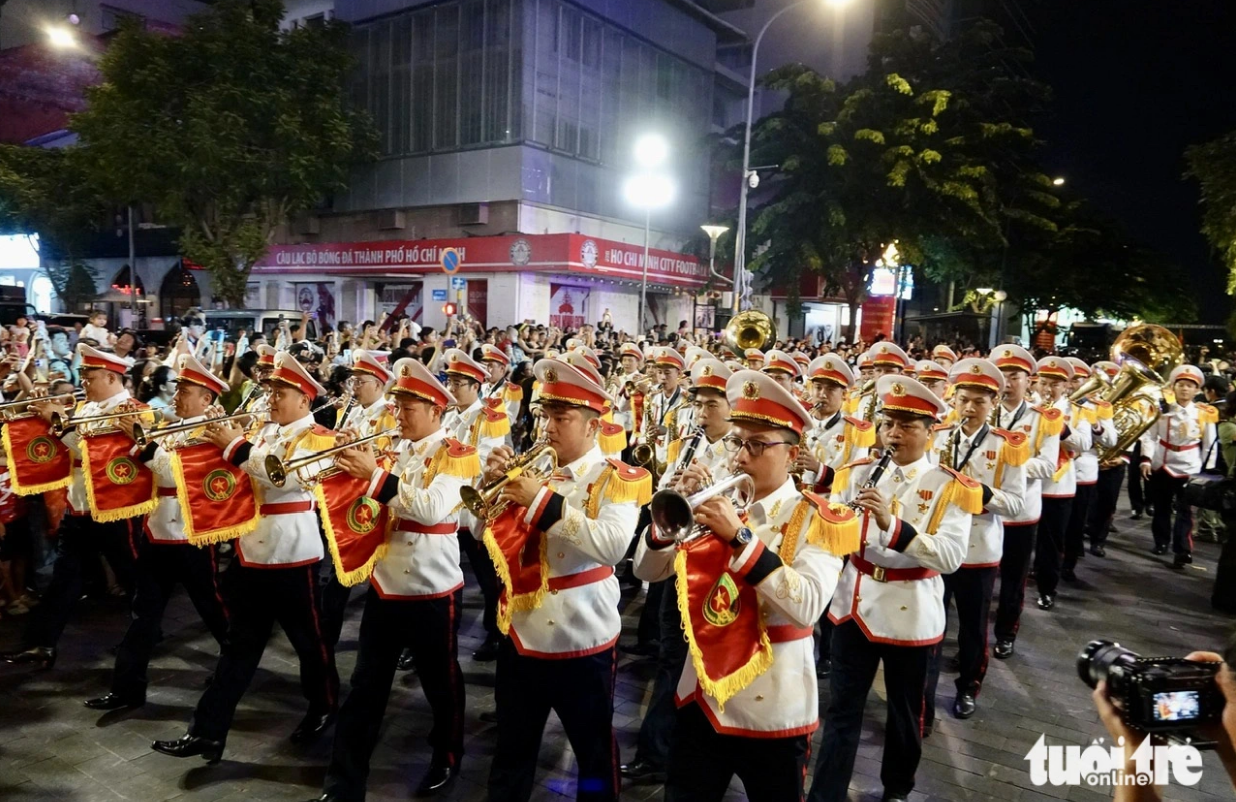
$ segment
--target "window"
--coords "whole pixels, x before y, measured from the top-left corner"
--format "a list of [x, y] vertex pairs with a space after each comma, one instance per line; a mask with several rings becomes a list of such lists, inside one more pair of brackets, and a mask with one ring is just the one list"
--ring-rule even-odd
[[100, 7], [101, 15], [101, 28], [104, 33], [117, 30], [126, 21], [132, 20], [144, 25], [145, 18], [141, 15], [128, 11], [104, 5]]

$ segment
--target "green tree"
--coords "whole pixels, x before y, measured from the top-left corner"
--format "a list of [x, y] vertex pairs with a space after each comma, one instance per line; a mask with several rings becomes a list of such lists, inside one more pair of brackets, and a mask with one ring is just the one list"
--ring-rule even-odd
[[93, 271], [81, 261], [89, 239], [97, 230], [98, 222], [106, 218], [108, 208], [97, 189], [88, 181], [80, 150], [57, 150], [0, 144], [0, 233], [38, 233], [41, 263], [57, 295], [71, 312], [97, 297]]
[[1236, 294], [1236, 130], [1210, 142], [1189, 147], [1185, 153], [1188, 168], [1184, 177], [1196, 179], [1200, 183], [1203, 214], [1201, 231], [1219, 255], [1228, 274], [1227, 289], [1228, 294]]
[[351, 66], [346, 26], [338, 22], [280, 32], [283, 4], [277, 0], [219, 0], [208, 10], [191, 18], [179, 36], [168, 36], [125, 24], [99, 63], [103, 81], [87, 91], [88, 107], [71, 120], [94, 178], [118, 202], [142, 201], [153, 204], [159, 219], [179, 227], [182, 254], [210, 271], [215, 295], [242, 307], [249, 271], [268, 246], [278, 225], [344, 187], [351, 166], [374, 155], [376, 136], [366, 116], [348, 107], [346, 86]]

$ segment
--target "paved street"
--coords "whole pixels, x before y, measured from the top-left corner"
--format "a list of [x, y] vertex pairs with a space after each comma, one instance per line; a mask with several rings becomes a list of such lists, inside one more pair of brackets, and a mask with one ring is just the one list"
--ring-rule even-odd
[[[222, 763], [210, 768], [198, 759], [178, 760], [149, 751], [150, 740], [180, 736], [215, 659], [215, 646], [182, 595], [173, 602], [165, 622], [166, 638], [156, 655], [148, 704], [135, 712], [100, 715], [81, 706], [83, 699], [106, 692], [112, 661], [109, 650], [120, 638], [126, 619], [120, 607], [85, 604], [64, 636], [59, 664], [48, 674], [0, 665], [0, 800], [226, 800], [307, 799], [318, 794], [329, 750], [329, 738], [311, 749], [297, 749], [286, 738], [303, 713], [293, 651], [280, 633], [272, 640], [254, 683], [241, 704]], [[1219, 649], [1230, 621], [1210, 613], [1208, 600], [1218, 546], [1200, 542], [1195, 566], [1180, 574], [1167, 567], [1169, 559], [1150, 556], [1148, 527], [1122, 511], [1105, 560], [1088, 556], [1078, 568], [1079, 582], [1061, 587], [1057, 608], [1048, 614], [1033, 608], [1033, 586], [1013, 660], [993, 661], [977, 716], [963, 723], [949, 717], [953, 689], [950, 674], [941, 677], [937, 731], [927, 742], [914, 800], [1098, 800], [1111, 795], [1078, 788], [1033, 788], [1023, 756], [1042, 733], [1050, 743], [1083, 744], [1102, 733], [1086, 687], [1075, 677], [1074, 658], [1080, 646], [1093, 637], [1108, 637], [1142, 653], [1182, 655], [1195, 648]], [[414, 674], [398, 676], [369, 784], [371, 800], [405, 800], [427, 765], [429, 712]], [[470, 586], [460, 650], [468, 683], [466, 760], [452, 799], [481, 800], [495, 740], [495, 728], [477, 717], [493, 707], [493, 668], [467, 659], [480, 640], [479, 594]], [[652, 667], [626, 658], [620, 666], [615, 721], [624, 758], [631, 756]], [[879, 800], [883, 713], [879, 682], [869, 699], [867, 724], [852, 786], [852, 799]], [[535, 800], [574, 798], [573, 758], [556, 720], [552, 718], [541, 752], [542, 768]], [[1192, 789], [1170, 786], [1165, 798], [1183, 800], [1230, 800], [1234, 796], [1215, 757], [1207, 754], [1202, 782]], [[353, 666], [362, 592], [355, 591], [339, 654], [339, 669], [345, 684]], [[11, 618], [0, 622], [0, 646], [14, 644], [19, 630]], [[628, 605], [624, 640], [631, 640], [642, 595]], [[659, 787], [625, 790], [627, 799], [660, 798]], [[731, 796], [741, 798], [741, 786], [735, 783]]]

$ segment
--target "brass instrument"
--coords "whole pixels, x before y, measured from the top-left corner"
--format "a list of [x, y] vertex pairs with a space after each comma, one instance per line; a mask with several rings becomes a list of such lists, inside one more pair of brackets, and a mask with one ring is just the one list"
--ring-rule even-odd
[[140, 423], [135, 424], [133, 430], [133, 438], [137, 446], [143, 448], [153, 441], [169, 435], [192, 430], [202, 426], [251, 417], [253, 413], [237, 412], [230, 415], [204, 419], [193, 423], [179, 423], [161, 427], [147, 433]]
[[953, 456], [960, 441], [962, 429], [961, 423], [959, 422], [946, 442], [943, 448], [940, 449], [938, 453], [940, 467], [950, 469], [954, 468]]
[[[400, 432], [399, 427], [391, 427], [362, 438], [319, 451], [302, 458], [285, 461], [273, 454], [267, 455], [264, 464], [269, 480], [277, 487], [284, 487], [289, 475], [297, 473], [304, 468], [346, 450], [370, 443], [384, 437], [394, 437]], [[301, 477], [302, 484], [312, 484], [330, 475], [338, 469], [332, 467], [321, 470], [312, 477]]]
[[625, 374], [625, 367], [621, 365], [617, 365], [611, 372], [607, 379], [605, 387], [605, 392], [611, 396], [615, 395], [620, 384], [626, 384], [621, 380]]
[[26, 416], [35, 414], [25, 409], [29, 404], [66, 399], [70, 399], [82, 402], [85, 398], [85, 390], [78, 390], [71, 394], [64, 394], [53, 396], [36, 397], [0, 403], [0, 415], [6, 420], [13, 420], [20, 416]]
[[1099, 454], [1100, 461], [1109, 461], [1128, 451], [1142, 434], [1155, 424], [1161, 415], [1159, 402], [1166, 375], [1183, 363], [1184, 353], [1179, 339], [1167, 329], [1156, 325], [1144, 324], [1127, 328], [1116, 340], [1111, 349], [1111, 360], [1122, 367], [1101, 399], [1113, 405], [1112, 423], [1117, 433], [1117, 443]]
[[1096, 393], [1105, 393], [1110, 389], [1112, 382], [1103, 371], [1097, 369], [1092, 372], [1090, 377], [1068, 396], [1069, 402], [1076, 405], [1083, 405], [1088, 397]]
[[859, 393], [859, 402], [861, 406], [863, 397], [872, 396], [872, 402], [863, 413], [863, 419], [869, 423], [874, 421], [877, 404], [877, 400], [875, 396], [876, 379], [870, 379], [861, 386]]
[[723, 333], [723, 343], [741, 355], [749, 348], [764, 349], [773, 339], [773, 322], [769, 316], [756, 310], [748, 310], [735, 315], [726, 326]]
[[754, 480], [746, 473], [739, 473], [703, 489], [690, 496], [685, 496], [676, 491], [667, 489], [657, 492], [650, 501], [649, 510], [652, 522], [663, 535], [670, 537], [679, 545], [685, 545], [709, 533], [708, 529], [695, 523], [694, 510], [711, 498], [732, 493], [732, 501], [740, 511], [754, 502]]
[[125, 417], [144, 415], [153, 415], [156, 422], [163, 419], [164, 414], [161, 410], [153, 409], [141, 409], [131, 408], [110, 413], [88, 416], [70, 417], [66, 418], [59, 412], [53, 411], [50, 427], [51, 432], [57, 437], [61, 436], [69, 429], [81, 425], [114, 420]]
[[547, 441], [542, 440], [537, 442], [527, 451], [512, 461], [502, 477], [476, 488], [464, 485], [460, 490], [462, 504], [480, 520], [491, 522], [505, 512], [511, 502], [499, 500], [503, 488], [511, 481], [522, 476], [533, 478], [539, 481], [548, 480], [558, 466], [557, 453]]

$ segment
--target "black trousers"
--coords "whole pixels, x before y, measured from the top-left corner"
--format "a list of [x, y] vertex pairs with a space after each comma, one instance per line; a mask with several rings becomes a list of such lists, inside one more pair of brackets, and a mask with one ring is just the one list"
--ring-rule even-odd
[[1221, 550], [1216, 567], [1216, 573], [1211, 602], [1214, 609], [1231, 614], [1236, 614], [1236, 511], [1228, 511], [1223, 514], [1224, 525], [1229, 535]]
[[495, 691], [497, 705], [498, 737], [488, 782], [488, 801], [493, 802], [526, 802], [532, 794], [543, 732], [550, 710], [556, 711], [578, 763], [577, 799], [590, 802], [619, 798], [618, 753], [612, 725], [614, 683], [618, 656], [614, 647], [592, 655], [561, 659], [545, 659], [520, 655], [509, 638], [500, 646]]
[[1000, 588], [994, 631], [997, 640], [1015, 641], [1020, 624], [1020, 617], [1024, 604], [1025, 590], [1038, 524], [1021, 524], [1004, 522], [1003, 554], [999, 568]]
[[293, 568], [251, 568], [236, 561], [228, 568], [224, 585], [230, 613], [227, 639], [210, 685], [199, 700], [189, 730], [192, 735], [219, 741], [225, 740], [237, 706], [255, 673], [275, 623], [279, 624], [299, 657], [301, 688], [311, 710], [324, 712], [337, 708], [339, 686], [333, 648], [326, 640], [321, 624], [318, 578], [320, 562]]
[[321, 617], [321, 626], [324, 638], [333, 650], [338, 644], [352, 588], [341, 584], [337, 578], [332, 561], [329, 557], [322, 562], [326, 567], [324, 581], [320, 581]]
[[166, 544], [146, 541], [140, 546], [136, 569], [136, 586], [133, 600], [131, 621], [117, 652], [111, 687], [112, 692], [130, 698], [144, 698], [148, 684], [147, 669], [160, 632], [164, 611], [172, 594], [178, 585], [183, 585], [192, 603], [216, 641], [223, 647], [227, 634], [227, 611], [219, 584], [216, 550], [214, 544], [202, 549], [188, 543]]
[[[1136, 512], [1143, 511], [1148, 500], [1145, 488], [1145, 481], [1142, 476], [1139, 469], [1141, 458], [1141, 452], [1140, 441], [1131, 449], [1128, 476], [1128, 496], [1132, 509]], [[1153, 500], [1148, 501], [1153, 505]]]
[[344, 800], [364, 800], [372, 753], [377, 744], [401, 650], [408, 645], [415, 656], [418, 676], [433, 714], [433, 726], [428, 737], [435, 759], [456, 767], [463, 756], [464, 684], [457, 656], [462, 589], [437, 599], [399, 601], [382, 599], [372, 587], [367, 594], [361, 622], [357, 661], [349, 693], [340, 711], [324, 790]]
[[1150, 502], [1154, 507], [1154, 515], [1152, 521], [1152, 532], [1156, 546], [1171, 546], [1174, 554], [1191, 554], [1193, 549], [1194, 514], [1184, 497], [1184, 490], [1188, 477], [1175, 477], [1160, 469], [1152, 474], [1148, 486]]
[[887, 714], [881, 776], [885, 793], [908, 793], [913, 789], [915, 773], [921, 758], [926, 676], [931, 646], [903, 646], [870, 642], [853, 619], [834, 627], [832, 645], [833, 669], [830, 678], [831, 697], [825, 718], [823, 735], [813, 783], [808, 796], [811, 802], [845, 802], [861, 737], [864, 707], [879, 664], [883, 661], [887, 703]]
[[642, 759], [661, 769], [666, 766], [674, 738], [674, 727], [678, 714], [675, 699], [675, 692], [684, 667], [688, 649], [683, 633], [681, 613], [678, 608], [678, 596], [674, 580], [665, 581], [660, 604], [660, 637], [657, 664], [650, 700], [639, 731], [635, 759]]
[[1126, 474], [1126, 465], [1122, 463], [1116, 466], [1100, 470], [1095, 490], [1095, 500], [1092, 506], [1089, 527], [1090, 542], [1092, 547], [1103, 546], [1108, 538], [1108, 530], [1113, 521], [1116, 512], [1120, 489]]
[[40, 605], [33, 610], [26, 630], [25, 639], [28, 646], [55, 647], [82, 593], [84, 576], [91, 567], [88, 562], [102, 554], [113, 568], [118, 582], [129, 592], [135, 585], [134, 562], [137, 555], [129, 520], [97, 524], [89, 515], [73, 515], [65, 513], [59, 528], [57, 548], [52, 578]]
[[500, 592], [499, 582], [493, 562], [483, 542], [475, 538], [467, 530], [459, 531], [458, 539], [462, 550], [466, 554], [482, 594], [484, 606], [482, 621], [484, 629], [488, 636], [497, 637], [501, 635], [497, 625], [497, 608]]
[[675, 581], [672, 577], [665, 580], [649, 583], [645, 599], [645, 604], [641, 611], [637, 627], [637, 643], [643, 645], [656, 642], [662, 635], [661, 610], [667, 586]]
[[[957, 694], [969, 694], [978, 698], [988, 666], [989, 653], [988, 626], [995, 579], [998, 571], [998, 566], [980, 568], [962, 568], [951, 574], [944, 575], [944, 603], [946, 615], [946, 629], [950, 600], [956, 604], [958, 620], [958, 651], [959, 675], [955, 683]], [[935, 718], [935, 702], [943, 644], [943, 640], [931, 648], [925, 696], [926, 704], [925, 722], [933, 722]]]
[[1078, 483], [1065, 532], [1062, 568], [1073, 569], [1086, 548], [1086, 531], [1095, 503], [1097, 483], [1085, 484]]
[[1058, 585], [1064, 546], [1064, 538], [1073, 503], [1073, 497], [1045, 497], [1042, 501], [1042, 515], [1038, 526], [1034, 562], [1036, 584], [1041, 595], [1055, 595]]
[[706, 802], [723, 799], [734, 774], [742, 781], [747, 798], [753, 802], [798, 802], [803, 799], [804, 781], [811, 750], [811, 734], [779, 738], [763, 738], [718, 734], [698, 704], [693, 701], [678, 710], [665, 790], [665, 801], [670, 802]]
[[835, 626], [828, 616], [828, 609], [827, 606], [819, 621], [819, 635], [817, 641], [817, 666], [827, 660], [831, 660], [831, 649], [832, 633]]

